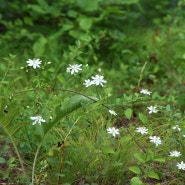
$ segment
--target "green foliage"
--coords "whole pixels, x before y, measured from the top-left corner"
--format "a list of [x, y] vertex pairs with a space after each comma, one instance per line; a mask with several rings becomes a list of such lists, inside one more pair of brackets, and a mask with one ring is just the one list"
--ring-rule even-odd
[[[185, 151], [183, 143], [185, 132], [184, 112], [185, 108], [184, 89], [184, 62], [185, 58], [184, 47], [185, 34], [184, 29], [184, 0], [179, 1], [115, 0], [60, 0], [56, 1], [44, 0], [30, 0], [10, 2], [2, 0], [0, 8], [0, 45], [1, 49], [0, 68], [0, 134], [2, 149], [0, 153], [0, 162], [2, 166], [0, 178], [9, 183], [26, 184], [58, 184], [70, 185], [89, 184], [93, 185], [114, 184], [120, 185], [129, 183], [134, 185], [167, 183], [172, 184], [183, 184], [184, 175], [176, 165], [184, 160]], [[88, 79], [92, 80], [95, 74], [105, 78], [104, 86], [92, 85], [86, 88], [84, 81]], [[35, 70], [25, 62], [35, 57], [43, 62]], [[82, 68], [78, 73], [72, 74], [68, 68], [70, 64], [81, 64]], [[178, 150], [182, 153], [178, 158], [168, 155], [173, 150]], [[151, 142], [152, 135], [161, 138], [161, 143]], [[157, 112], [148, 113], [148, 107], [157, 106]], [[33, 124], [35, 118], [42, 118], [45, 122]], [[140, 89], [147, 89], [153, 92], [147, 94], [141, 94]], [[145, 133], [139, 132], [138, 128], [146, 128]], [[110, 130], [115, 128], [115, 136]], [[19, 175], [21, 170], [24, 175]]]

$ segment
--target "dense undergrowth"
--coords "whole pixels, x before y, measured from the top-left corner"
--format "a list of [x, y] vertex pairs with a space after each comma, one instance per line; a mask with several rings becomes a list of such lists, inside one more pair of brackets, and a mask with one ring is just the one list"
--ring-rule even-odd
[[13, 2], [2, 0], [0, 8], [0, 112], [0, 141], [1, 147], [0, 154], [0, 184], [57, 185], [123, 185], [127, 184], [136, 185], [167, 185], [184, 185], [185, 155], [184, 139], [185, 135], [185, 122], [184, 118], [185, 102], [185, 77], [184, 73], [185, 51], [184, 1], [124, 0], [58, 0], [54, 1], [44, 0], [25, 0]]

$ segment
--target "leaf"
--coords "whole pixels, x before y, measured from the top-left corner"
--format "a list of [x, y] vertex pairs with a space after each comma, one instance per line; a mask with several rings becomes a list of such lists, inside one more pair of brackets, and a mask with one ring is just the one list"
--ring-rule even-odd
[[151, 171], [147, 173], [147, 175], [150, 179], [151, 178], [155, 179], [160, 180], [160, 179], [157, 173], [156, 173], [152, 171]]
[[171, 111], [171, 107], [170, 104], [167, 104], [166, 106], [166, 110], [167, 112]]
[[129, 108], [125, 110], [124, 113], [127, 119], [130, 119], [132, 116], [133, 110]]
[[137, 167], [136, 166], [132, 166], [128, 169], [134, 173], [139, 174], [141, 174], [141, 170]]
[[142, 163], [145, 163], [146, 161], [146, 155], [143, 153], [137, 153], [133, 156]]
[[42, 56], [45, 51], [45, 47], [47, 43], [47, 39], [43, 36], [42, 36], [34, 43], [33, 48], [33, 50], [36, 57], [38, 57]]
[[[92, 100], [88, 98], [81, 95], [75, 95], [75, 96], [68, 98], [65, 99], [63, 103], [62, 101], [62, 106], [57, 106], [56, 111], [56, 118], [50, 123], [44, 125], [44, 135], [46, 135], [59, 121], [73, 112], [79, 109], [80, 108], [82, 108], [82, 104], [84, 106], [93, 102]], [[45, 138], [41, 138], [41, 140], [43, 139]]]
[[142, 185], [143, 184], [141, 180], [137, 177], [133, 177], [131, 180], [131, 185]]
[[132, 138], [129, 134], [128, 136], [123, 136], [119, 141], [120, 144], [130, 141]]
[[106, 154], [114, 154], [114, 150], [110, 148], [107, 148], [102, 151]]
[[162, 162], [162, 163], [166, 161], [165, 157], [161, 156], [155, 156], [153, 160], [158, 162]]
[[90, 29], [92, 25], [92, 19], [84, 17], [80, 17], [79, 20], [79, 24], [81, 29], [86, 30]]
[[139, 118], [142, 123], [147, 123], [148, 121], [148, 119], [144, 114], [140, 113], [139, 114]]
[[87, 12], [98, 10], [99, 6], [99, 0], [77, 0], [77, 5], [84, 11], [89, 11]]

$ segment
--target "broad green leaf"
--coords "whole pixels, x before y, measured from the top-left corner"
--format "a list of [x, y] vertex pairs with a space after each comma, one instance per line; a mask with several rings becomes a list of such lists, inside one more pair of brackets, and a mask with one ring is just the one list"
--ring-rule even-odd
[[92, 19], [84, 17], [80, 17], [79, 20], [79, 24], [81, 29], [86, 30], [90, 29], [92, 25]]
[[159, 180], [160, 179], [157, 173], [156, 173], [152, 171], [151, 171], [147, 173], [147, 175], [150, 179], [151, 178]]
[[98, 10], [99, 6], [99, 0], [77, 0], [77, 5], [84, 11], [90, 11], [88, 12]]
[[166, 161], [165, 157], [161, 156], [155, 156], [153, 160], [158, 162], [162, 162], [162, 163]]
[[107, 148], [102, 151], [106, 154], [113, 154], [114, 152], [115, 151], [111, 148]]
[[132, 116], [133, 110], [129, 108], [125, 110], [124, 113], [127, 119], [130, 119]]
[[142, 185], [143, 184], [141, 180], [137, 177], [133, 177], [131, 180], [131, 185]]
[[129, 135], [125, 136], [123, 136], [119, 141], [120, 145], [121, 144], [129, 141], [133, 138]]
[[133, 156], [142, 163], [145, 163], [146, 161], [146, 155], [143, 153], [137, 153]]
[[148, 119], [144, 114], [140, 113], [139, 114], [139, 118], [142, 123], [147, 123], [148, 121]]
[[133, 166], [129, 167], [129, 170], [136, 174], [141, 174], [141, 170], [137, 167], [136, 166]]
[[154, 152], [152, 150], [148, 149], [146, 153], [146, 161], [149, 161], [153, 160], [154, 156]]

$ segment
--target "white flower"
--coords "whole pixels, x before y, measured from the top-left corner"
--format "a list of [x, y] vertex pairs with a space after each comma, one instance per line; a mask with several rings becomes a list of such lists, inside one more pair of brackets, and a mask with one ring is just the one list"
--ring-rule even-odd
[[72, 72], [71, 73], [72, 76], [74, 73], [78, 73], [81, 69], [82, 70], [81, 68], [82, 64], [75, 64], [73, 65], [69, 64], [69, 66], [66, 71], [68, 72]]
[[185, 164], [182, 160], [181, 163], [177, 163], [177, 165], [176, 165], [178, 168], [179, 169], [185, 170]]
[[98, 85], [105, 86], [103, 84], [107, 82], [104, 80], [104, 76], [100, 75], [96, 75], [91, 77], [93, 80], [92, 79], [92, 84], [95, 84], [97, 87]]
[[149, 95], [153, 92], [146, 90], [148, 89], [141, 89], [140, 93]]
[[157, 147], [160, 143], [161, 144], [162, 141], [161, 141], [160, 137], [152, 136], [148, 137], [150, 138], [150, 142], [154, 142], [152, 143], [156, 144]]
[[84, 81], [86, 82], [82, 83], [87, 87], [91, 86], [92, 85], [92, 81], [91, 81], [88, 79]]
[[149, 111], [149, 114], [153, 113], [157, 113], [159, 111], [155, 108], [158, 108], [155, 106], [149, 106], [151, 107], [147, 107]]
[[173, 157], [177, 157], [181, 156], [181, 153], [175, 150], [175, 151], [170, 152], [170, 155], [169, 156]]
[[26, 61], [28, 65], [28, 66], [32, 66], [34, 69], [39, 68], [40, 68], [40, 64], [43, 62], [39, 59], [32, 59], [34, 60], [30, 59], [27, 61]]
[[119, 129], [117, 129], [114, 127], [110, 128], [110, 126], [107, 130], [110, 135], [111, 133], [114, 137], [119, 134]]
[[176, 130], [177, 129], [179, 131], [182, 129], [178, 126], [180, 125], [176, 125], [172, 127], [174, 128], [172, 129]]
[[109, 110], [109, 113], [115, 116], [117, 116], [117, 113], [113, 110]]
[[144, 134], [148, 134], [148, 129], [145, 127], [138, 127], [137, 129], [136, 127], [136, 132], [141, 133], [143, 135]]
[[46, 120], [45, 120], [39, 115], [32, 117], [29, 118], [34, 121], [32, 124], [33, 125], [37, 124], [37, 123], [41, 125], [42, 122], [46, 122]]

